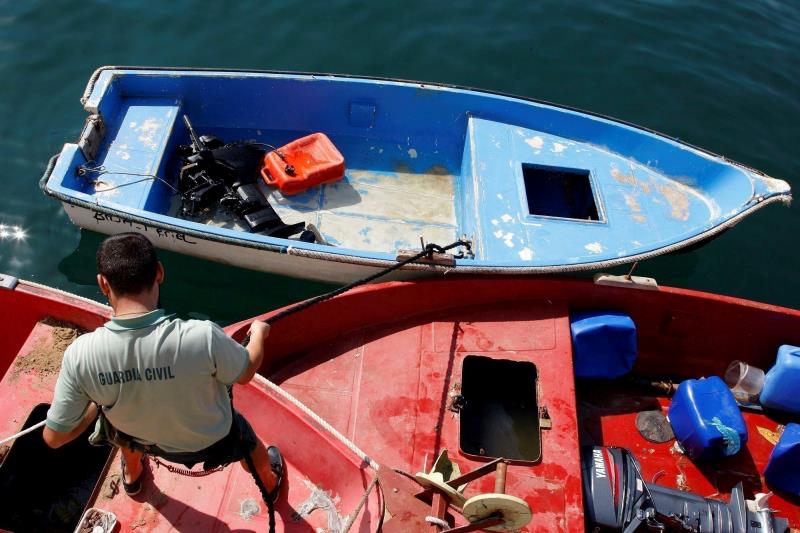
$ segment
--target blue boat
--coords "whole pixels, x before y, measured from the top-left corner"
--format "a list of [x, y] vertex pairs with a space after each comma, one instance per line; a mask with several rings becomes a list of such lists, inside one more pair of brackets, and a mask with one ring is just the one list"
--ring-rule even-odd
[[[540, 101], [460, 87], [404, 81], [321, 74], [124, 67], [103, 67], [92, 75], [82, 101], [89, 117], [77, 143], [67, 143], [45, 172], [41, 184], [43, 191], [61, 202], [72, 221], [82, 228], [109, 234], [130, 231], [144, 232], [159, 247], [247, 268], [324, 281], [347, 282], [392, 265], [402, 250], [420, 250], [420, 241], [445, 245], [465, 236], [473, 245], [437, 263], [404, 266], [405, 275], [445, 270], [468, 273], [531, 274], [594, 270], [653, 257], [705, 242], [767, 204], [792, 199], [788, 183], [651, 130], [606, 117]], [[314, 224], [319, 234], [315, 243], [253, 232], [220, 209], [201, 217], [183, 217], [175, 190], [180, 169], [179, 146], [192, 140], [181, 118], [190, 117], [196, 131], [226, 140], [253, 140], [263, 146], [279, 146], [313, 132], [325, 132], [345, 158], [345, 178], [289, 196], [257, 180], [259, 190], [285, 224]]]

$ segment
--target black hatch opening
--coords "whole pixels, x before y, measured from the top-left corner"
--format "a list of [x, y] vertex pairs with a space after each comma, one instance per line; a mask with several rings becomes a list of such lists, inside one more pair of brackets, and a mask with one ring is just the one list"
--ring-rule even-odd
[[[16, 439], [0, 463], [0, 529], [18, 532], [40, 531], [72, 533], [77, 526], [111, 455], [112, 448], [108, 446], [94, 447], [86, 439], [93, 429], [93, 424], [80, 437], [58, 449], [51, 449], [44, 443], [40, 429]], [[49, 404], [40, 404], [33, 409], [22, 428], [27, 428], [45, 419]]]
[[591, 182], [589, 170], [536, 165], [523, 163], [522, 167], [524, 183], [529, 213], [532, 215], [565, 218], [579, 220], [599, 221], [599, 215]]
[[537, 395], [537, 369], [534, 363], [497, 359], [469, 354], [463, 361], [462, 384], [463, 407], [460, 412], [460, 450], [466, 454], [490, 459], [500, 457], [517, 461], [533, 462], [541, 460], [541, 436]]

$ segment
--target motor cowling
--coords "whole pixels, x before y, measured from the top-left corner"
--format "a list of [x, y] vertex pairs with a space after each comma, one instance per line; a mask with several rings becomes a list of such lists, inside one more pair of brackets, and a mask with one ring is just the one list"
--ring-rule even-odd
[[784, 533], [788, 530], [788, 522], [784, 519], [775, 517], [769, 509], [750, 510], [745, 500], [741, 483], [732, 489], [729, 503], [657, 485], [645, 483], [638, 462], [628, 449], [613, 447], [593, 446], [582, 449], [582, 469], [587, 529], [598, 531], [661, 531], [711, 533]]

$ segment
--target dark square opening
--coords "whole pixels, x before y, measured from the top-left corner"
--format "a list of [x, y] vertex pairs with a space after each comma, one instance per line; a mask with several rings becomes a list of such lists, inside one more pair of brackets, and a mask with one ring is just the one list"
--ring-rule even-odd
[[529, 213], [533, 215], [566, 218], [580, 220], [599, 220], [598, 212], [591, 184], [589, 170], [564, 168], [523, 164], [522, 168]]
[[538, 461], [541, 456], [539, 413], [537, 401], [537, 370], [534, 363], [495, 359], [473, 355], [464, 358], [462, 380], [462, 394], [464, 402], [460, 415], [460, 446], [463, 453], [490, 458], [502, 457], [507, 459], [523, 461]]
[[[109, 446], [94, 447], [86, 439], [93, 429], [91, 425], [79, 438], [57, 449], [51, 449], [44, 443], [40, 429], [16, 439], [0, 465], [0, 528], [18, 533], [40, 531], [73, 533], [104, 469], [112, 450]], [[49, 405], [41, 404], [34, 408], [25, 423], [24, 428], [32, 426], [45, 418]]]

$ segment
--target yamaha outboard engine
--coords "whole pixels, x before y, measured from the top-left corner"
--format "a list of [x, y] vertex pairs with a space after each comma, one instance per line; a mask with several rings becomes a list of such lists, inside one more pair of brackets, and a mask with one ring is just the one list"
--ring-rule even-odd
[[774, 517], [770, 509], [750, 510], [744, 498], [741, 482], [733, 489], [728, 503], [657, 485], [644, 483], [638, 463], [630, 451], [623, 448], [595, 446], [584, 448], [582, 455], [582, 469], [587, 527], [597, 531], [621, 532], [652, 531], [711, 533], [785, 533], [788, 529], [788, 522], [784, 519]]

